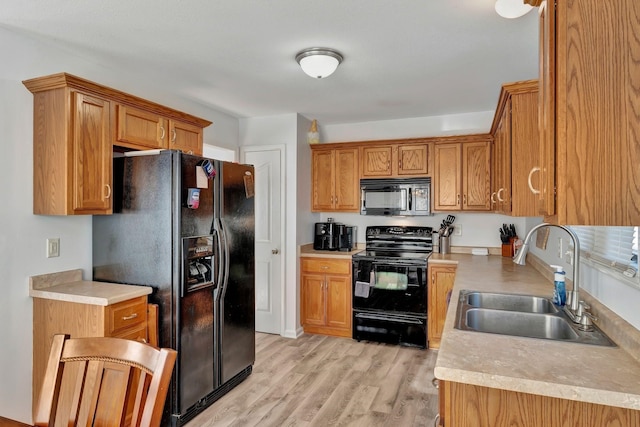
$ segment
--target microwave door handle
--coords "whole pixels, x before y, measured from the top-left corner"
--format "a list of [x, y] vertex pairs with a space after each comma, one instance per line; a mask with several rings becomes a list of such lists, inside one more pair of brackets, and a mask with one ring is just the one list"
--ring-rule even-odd
[[413, 191], [410, 187], [408, 190], [409, 195], [408, 193], [408, 211], [411, 212], [412, 210], [412, 205]]

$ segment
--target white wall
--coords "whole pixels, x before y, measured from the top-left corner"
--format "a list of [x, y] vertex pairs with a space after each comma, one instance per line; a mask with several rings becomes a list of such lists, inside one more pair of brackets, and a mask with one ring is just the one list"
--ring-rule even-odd
[[282, 190], [285, 198], [285, 210], [284, 214], [285, 228], [285, 242], [283, 242], [283, 260], [285, 264], [284, 315], [284, 337], [297, 337], [299, 329], [297, 271], [297, 254], [296, 249], [297, 235], [295, 225], [297, 221], [297, 183], [295, 178], [297, 174], [297, 149], [298, 143], [297, 114], [286, 114], [274, 116], [240, 119], [239, 146], [280, 145], [285, 145], [285, 163], [283, 170], [285, 176], [286, 188]]
[[[32, 156], [33, 126], [33, 95], [22, 85], [21, 80], [65, 71], [213, 121], [213, 125], [205, 129], [204, 139], [206, 143], [231, 149], [237, 148], [238, 120], [231, 117], [176, 97], [170, 92], [170, 88], [154, 88], [146, 85], [144, 74], [133, 75], [126, 70], [111, 69], [103, 64], [95, 64], [67, 50], [57, 48], [43, 41], [29, 39], [0, 27], [0, 50], [4, 57], [0, 71], [0, 129], [2, 129], [0, 165], [0, 197], [2, 201], [0, 209], [0, 273], [2, 277], [2, 297], [0, 301], [0, 340], [3, 344], [0, 353], [0, 416], [27, 423], [31, 423], [32, 331], [32, 302], [28, 294], [28, 276], [79, 268], [83, 270], [85, 278], [90, 279], [92, 268], [92, 216], [65, 217], [37, 216], [32, 214], [33, 163]], [[60, 237], [60, 257], [47, 259], [45, 255], [45, 242], [48, 237]]]
[[489, 132], [495, 111], [488, 111], [472, 113], [413, 118], [372, 122], [326, 125], [319, 123], [320, 141], [325, 142], [340, 142], [390, 139], [472, 134]]

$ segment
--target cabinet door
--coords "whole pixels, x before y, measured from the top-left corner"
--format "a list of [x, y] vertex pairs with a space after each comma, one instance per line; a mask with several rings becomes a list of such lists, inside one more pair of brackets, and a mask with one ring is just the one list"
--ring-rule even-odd
[[202, 155], [203, 145], [203, 129], [197, 126], [186, 123], [170, 120], [169, 123], [170, 140], [169, 147], [171, 149], [177, 149], [189, 154]]
[[326, 304], [325, 295], [325, 276], [321, 274], [304, 274], [301, 276], [302, 312], [302, 322], [303, 326], [325, 326], [325, 308]]
[[356, 147], [351, 149], [337, 149], [334, 154], [335, 174], [335, 195], [334, 206], [336, 211], [345, 211], [358, 212], [360, 207], [359, 175], [358, 170], [359, 165], [358, 160], [358, 154], [359, 150]]
[[72, 156], [73, 212], [79, 214], [92, 214], [111, 213], [112, 146], [110, 128], [110, 101], [73, 91], [72, 95], [74, 110]]
[[[511, 216], [538, 216], [537, 201], [537, 196], [529, 187], [530, 172], [535, 167], [539, 166], [539, 148], [540, 142], [538, 128], [538, 90], [516, 94], [512, 97], [511, 106], [511, 172]], [[539, 188], [538, 180], [540, 175], [534, 171], [531, 175], [531, 181], [534, 188]]]
[[392, 176], [392, 164], [393, 146], [378, 146], [374, 147], [362, 147], [362, 172], [361, 176], [364, 178], [383, 177], [388, 177]]
[[490, 195], [490, 202], [496, 202], [490, 206], [496, 211], [503, 214], [510, 214], [511, 198], [511, 184], [510, 186], [511, 175], [511, 99], [507, 100], [500, 119], [494, 138], [495, 152], [495, 160], [496, 170], [491, 172], [493, 172], [495, 181], [494, 186], [495, 195]]
[[326, 275], [326, 280], [326, 326], [350, 330], [352, 313], [351, 310], [351, 282], [350, 277]]
[[132, 107], [118, 104], [116, 107], [116, 142], [125, 146], [129, 146], [155, 148], [167, 148], [168, 133], [167, 124], [167, 120], [156, 114]]
[[460, 192], [461, 186], [461, 166], [460, 162], [461, 156], [461, 143], [447, 143], [445, 144], [436, 144], [434, 156], [435, 159], [433, 188], [434, 192], [434, 210], [440, 210], [451, 211], [460, 210], [462, 205]]
[[462, 182], [463, 186], [463, 210], [486, 211], [490, 210], [490, 164], [491, 160], [490, 155], [490, 144], [488, 140], [487, 142], [480, 142], [466, 143], [462, 144], [463, 158]]
[[397, 175], [402, 176], [412, 175], [423, 176], [428, 174], [428, 145], [424, 144], [425, 145], [400, 145], [397, 147], [398, 163], [398, 170]]
[[540, 91], [539, 95], [540, 167], [540, 185], [538, 197], [539, 214], [548, 215], [555, 215], [555, 100], [555, 11], [554, 2], [543, 1], [539, 9], [540, 25], [539, 32], [540, 42], [539, 75]]
[[430, 265], [429, 270], [430, 284], [428, 290], [428, 332], [429, 348], [439, 348], [440, 341], [442, 334], [448, 306], [447, 298], [453, 287], [455, 279], [456, 268], [451, 266]]
[[312, 211], [316, 212], [321, 211], [332, 211], [334, 208], [334, 196], [333, 192], [335, 184], [334, 159], [334, 150], [312, 150]]

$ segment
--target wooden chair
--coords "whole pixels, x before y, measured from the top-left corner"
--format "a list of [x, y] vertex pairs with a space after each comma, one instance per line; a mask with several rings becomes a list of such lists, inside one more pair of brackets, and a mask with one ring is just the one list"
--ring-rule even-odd
[[[53, 341], [39, 400], [34, 417], [35, 426], [55, 426], [57, 420], [66, 426], [126, 426], [156, 427], [160, 425], [165, 401], [177, 353], [174, 349], [159, 349], [137, 341], [105, 337], [81, 338], [70, 339], [69, 335], [55, 335]], [[73, 390], [69, 413], [58, 413], [61, 389]], [[77, 369], [79, 375], [64, 375], [66, 365], [69, 373]]]

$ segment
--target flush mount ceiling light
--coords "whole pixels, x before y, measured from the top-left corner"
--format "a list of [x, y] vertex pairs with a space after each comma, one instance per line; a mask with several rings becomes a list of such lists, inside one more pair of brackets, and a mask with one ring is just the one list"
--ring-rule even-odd
[[501, 16], [505, 18], [517, 18], [522, 16], [529, 12], [533, 8], [531, 5], [523, 3], [523, 0], [497, 0], [495, 4], [495, 9], [497, 13]]
[[343, 57], [338, 51], [328, 48], [308, 48], [299, 52], [295, 58], [305, 73], [311, 77], [316, 78], [323, 78], [331, 75], [342, 61]]

